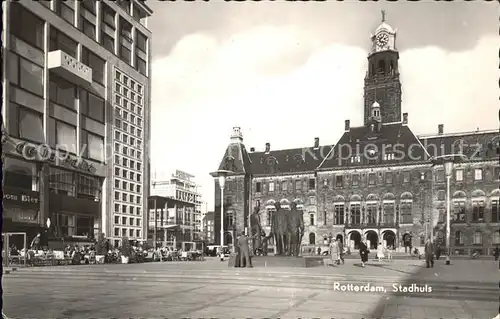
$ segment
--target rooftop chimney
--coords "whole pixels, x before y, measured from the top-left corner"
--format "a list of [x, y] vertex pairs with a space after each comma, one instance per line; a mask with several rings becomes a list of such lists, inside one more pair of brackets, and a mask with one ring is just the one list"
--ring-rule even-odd
[[314, 147], [315, 149], [319, 148], [319, 137], [315, 137], [314, 140]]
[[438, 127], [438, 134], [441, 135], [444, 133], [444, 126], [443, 124], [439, 124]]
[[265, 152], [268, 153], [270, 152], [270, 143], [266, 143], [266, 145]]
[[251, 147], [250, 150], [250, 152], [255, 152], [255, 148], [253, 147]]
[[350, 129], [350, 120], [345, 120], [345, 131], [349, 131]]
[[403, 124], [408, 124], [408, 113], [403, 113]]
[[233, 127], [233, 131], [231, 135], [231, 142], [236, 143], [242, 143], [243, 141], [243, 136], [241, 132], [241, 128], [239, 127]]

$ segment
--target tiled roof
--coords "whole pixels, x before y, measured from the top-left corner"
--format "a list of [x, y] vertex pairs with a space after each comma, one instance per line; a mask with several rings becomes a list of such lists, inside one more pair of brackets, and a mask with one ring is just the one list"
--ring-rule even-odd
[[314, 171], [320, 164], [325, 156], [330, 152], [332, 146], [320, 146], [317, 148], [309, 147], [279, 150], [272, 150], [268, 153], [264, 152], [254, 152], [249, 154], [252, 162], [251, 165], [251, 170], [252, 174], [257, 175], [285, 174], [290, 173], [310, 172]]
[[[403, 162], [424, 162], [427, 156], [421, 144], [409, 127], [400, 123], [382, 124], [378, 130], [377, 125], [374, 121], [374, 128], [373, 132], [370, 125], [350, 128], [350, 130], [345, 132], [336, 145], [332, 154], [328, 154], [324, 161], [319, 169], [327, 169], [339, 167], [350, 167], [367, 166], [399, 164]], [[394, 157], [389, 157], [385, 158], [383, 154], [390, 154], [394, 154]]]
[[437, 156], [449, 154], [464, 154], [470, 161], [491, 160], [499, 159], [499, 154], [496, 152], [499, 146], [500, 134], [498, 131], [475, 131], [477, 132], [455, 133], [442, 135], [426, 136], [419, 136], [420, 140], [431, 156]]
[[219, 170], [228, 170], [232, 171], [236, 174], [241, 174], [250, 173], [251, 169], [250, 157], [243, 144], [239, 143], [230, 143], [226, 149], [226, 151], [219, 167]]

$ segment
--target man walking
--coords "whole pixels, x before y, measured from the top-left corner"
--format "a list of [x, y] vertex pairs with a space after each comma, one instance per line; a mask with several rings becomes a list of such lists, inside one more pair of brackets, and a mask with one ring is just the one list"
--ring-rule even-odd
[[337, 239], [338, 247], [340, 262], [341, 260], [342, 264], [345, 264], [344, 255], [344, 249], [342, 241], [338, 238]]
[[241, 232], [241, 234], [238, 239], [237, 242], [240, 252], [240, 267], [242, 267], [246, 266], [248, 268], [252, 268], [252, 267], [249, 254], [249, 250], [248, 239], [244, 232]]
[[435, 248], [434, 250], [434, 245], [430, 239], [428, 238], [426, 243], [425, 246], [425, 252], [426, 262], [427, 268], [433, 268], [434, 264], [434, 254]]

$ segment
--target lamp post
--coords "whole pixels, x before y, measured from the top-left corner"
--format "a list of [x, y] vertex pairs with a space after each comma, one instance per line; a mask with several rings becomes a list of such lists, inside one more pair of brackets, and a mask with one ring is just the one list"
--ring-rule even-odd
[[451, 204], [450, 191], [450, 182], [454, 164], [457, 162], [466, 160], [466, 157], [462, 154], [450, 154], [436, 157], [432, 159], [433, 165], [443, 165], [446, 179], [446, 192], [447, 196], [446, 201], [446, 212], [447, 210], [446, 219], [446, 244], [447, 250], [446, 265], [450, 265], [451, 251], [450, 238], [451, 240], [451, 215], [450, 208]]
[[210, 174], [211, 176], [219, 178], [218, 179], [221, 192], [221, 208], [220, 221], [221, 219], [220, 228], [220, 251], [222, 255], [224, 243], [224, 189], [227, 176], [233, 173], [232, 171], [226, 170], [219, 170]]

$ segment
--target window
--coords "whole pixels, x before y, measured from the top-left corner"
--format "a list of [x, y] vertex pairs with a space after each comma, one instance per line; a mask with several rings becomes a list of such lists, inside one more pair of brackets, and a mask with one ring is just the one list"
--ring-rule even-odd
[[57, 237], [61, 237], [74, 236], [75, 234], [75, 216], [73, 215], [61, 214], [55, 214], [53, 221], [55, 228], [55, 236]]
[[37, 169], [37, 165], [34, 163], [7, 157], [5, 159], [1, 159], [4, 165], [4, 185], [8, 187], [37, 191], [39, 190], [38, 184], [39, 180], [39, 173]]
[[351, 209], [351, 224], [354, 225], [359, 225], [361, 222], [361, 209], [360, 204], [351, 204], [350, 211]]
[[475, 181], [479, 181], [483, 179], [483, 174], [482, 174], [483, 172], [481, 168], [477, 169], [475, 169], [474, 172], [474, 179]]
[[101, 136], [93, 134], [89, 132], [86, 132], [87, 138], [87, 144], [82, 146], [87, 148], [88, 156], [88, 158], [101, 162], [104, 162], [105, 158], [104, 153], [104, 138]]
[[462, 223], [466, 221], [465, 202], [466, 201], [455, 201], [453, 204], [454, 208], [453, 215], [453, 221], [456, 222], [462, 222]]
[[261, 184], [262, 183], [258, 182], [256, 184], [256, 192], [261, 192]]
[[115, 15], [116, 13], [110, 7], [106, 5], [102, 2], [101, 10], [102, 12], [102, 22], [103, 22], [107, 25], [113, 29], [115, 29]]
[[147, 76], [146, 61], [136, 55], [136, 68], [142, 75]]
[[120, 49], [119, 54], [121, 59], [125, 62], [129, 64], [131, 63], [131, 53], [130, 49], [128, 49], [125, 45], [121, 44], [120, 45]]
[[478, 245], [482, 244], [482, 233], [480, 231], [476, 231], [474, 232], [473, 243], [474, 245]]
[[93, 238], [94, 232], [94, 222], [93, 217], [82, 216], [78, 216], [76, 219], [76, 235], [79, 236], [84, 236], [88, 238]]
[[302, 189], [302, 181], [300, 180], [295, 180], [295, 191], [301, 191]]
[[312, 205], [316, 205], [316, 197], [314, 196], [310, 196], [309, 199], [309, 204]]
[[343, 225], [344, 223], [345, 209], [344, 204], [336, 204], [334, 205], [335, 217], [335, 225]]
[[314, 226], [315, 224], [315, 215], [314, 213], [310, 213], [309, 216], [309, 222], [310, 226]]
[[446, 194], [444, 190], [439, 190], [437, 196], [438, 200], [440, 201], [444, 201], [445, 199]]
[[496, 199], [491, 201], [491, 206], [492, 204], [491, 211], [491, 222], [495, 223], [500, 221], [499, 217], [500, 215], [500, 203], [498, 199]]
[[122, 208], [122, 213], [126, 214], [127, 212], [128, 205], [127, 207], [127, 205], [123, 205]]
[[401, 205], [401, 221], [399, 221], [403, 224], [409, 224], [413, 223], [412, 212], [412, 202], [402, 202]]
[[315, 188], [315, 179], [309, 179], [309, 190], [314, 190]]
[[368, 185], [372, 186], [375, 185], [376, 185], [376, 174], [374, 173], [369, 173], [368, 178]]
[[376, 224], [377, 218], [377, 204], [375, 203], [368, 203], [366, 206], [366, 222], [368, 225], [372, 225]]
[[140, 236], [141, 232], [140, 230], [136, 230], [136, 237], [138, 238], [142, 237]]
[[23, 58], [16, 56], [15, 61], [19, 61], [19, 70], [18, 68], [19, 82], [15, 84], [18, 84], [22, 88], [26, 90], [39, 96], [43, 96], [43, 68]]
[[113, 53], [115, 52], [114, 46], [115, 48], [114, 39], [103, 31], [101, 31], [101, 43], [105, 49]]
[[81, 3], [81, 7], [84, 8], [90, 12], [95, 15], [96, 13], [96, 1], [94, 0], [82, 0]]
[[120, 198], [120, 192], [116, 192], [115, 190], [115, 200], [119, 200]]
[[31, 45], [43, 51], [44, 39], [44, 21], [24, 8], [24, 7], [16, 2], [10, 2], [10, 23], [11, 33], [18, 38]]
[[93, 40], [97, 39], [96, 38], [96, 26], [86, 19], [82, 17], [82, 20], [81, 29], [83, 33]]
[[463, 170], [456, 170], [455, 173], [455, 177], [456, 181], [463, 181]]
[[473, 200], [472, 203], [473, 208], [472, 217], [472, 221], [475, 222], [483, 222], [484, 220], [484, 216], [485, 202], [482, 200]]
[[455, 245], [459, 246], [464, 244], [463, 235], [461, 231], [456, 231], [455, 234]]
[[281, 190], [283, 191], [287, 191], [287, 185], [288, 187], [287, 182], [288, 181], [282, 181], [281, 184]]
[[394, 224], [395, 210], [394, 203], [384, 203], [383, 206], [383, 215], [382, 222], [386, 225], [392, 225]]
[[92, 52], [86, 48], [82, 46], [82, 63], [88, 66], [92, 69], [92, 80], [100, 84], [104, 85], [105, 60], [102, 59]]
[[392, 172], [386, 172], [385, 175], [385, 183], [388, 184], [392, 184], [393, 182], [393, 176]]
[[80, 89], [80, 112], [84, 115], [99, 122], [104, 123], [105, 111], [105, 100], [85, 90]]
[[44, 139], [43, 122], [43, 115], [40, 113], [31, 110], [18, 105], [11, 102], [11, 106], [16, 106], [16, 108], [11, 108], [11, 112], [18, 114], [18, 122], [11, 123], [12, 126], [18, 126], [17, 129], [19, 130], [14, 130], [18, 137], [31, 141], [43, 143]]
[[445, 178], [445, 174], [444, 171], [437, 171], [436, 174], [436, 182], [444, 182]]
[[76, 154], [77, 149], [76, 146], [76, 127], [73, 126], [60, 121], [56, 121], [56, 147], [67, 151], [71, 153]]
[[495, 245], [499, 245], [500, 243], [500, 230], [498, 230], [493, 232], [493, 236], [492, 243]]
[[146, 53], [146, 46], [147, 40], [146, 36], [142, 34], [143, 33], [137, 31], [136, 34], [136, 45], [137, 49], [141, 50], [142, 52]]
[[410, 181], [410, 172], [403, 172], [403, 183], [409, 183]]
[[58, 169], [51, 167], [49, 174], [49, 178], [50, 190], [56, 193], [74, 197], [76, 192], [75, 187], [76, 183], [75, 182], [75, 177], [73, 172]]
[[67, 36], [63, 33], [56, 29], [51, 26], [50, 32], [50, 36], [49, 51], [61, 50], [76, 59], [77, 55], [77, 42]]
[[343, 176], [341, 175], [337, 175], [335, 180], [335, 187], [340, 188], [344, 187], [343, 186]]
[[494, 167], [494, 173], [493, 180], [500, 180], [500, 167]]
[[359, 186], [360, 180], [360, 176], [359, 174], [355, 174], [353, 175], [352, 176], [352, 186], [356, 186], [355, 187]]
[[50, 74], [49, 95], [50, 100], [55, 103], [68, 108], [72, 110], [76, 111], [76, 94], [77, 90], [75, 85], [59, 77], [54, 74]]
[[269, 192], [274, 192], [274, 182], [269, 182]]
[[71, 5], [75, 6], [73, 1], [62, 1], [56, 1], [56, 13], [69, 23], [74, 26], [74, 10], [71, 6]]
[[120, 224], [119, 216], [115, 216], [114, 219], [114, 223], [116, 224]]

